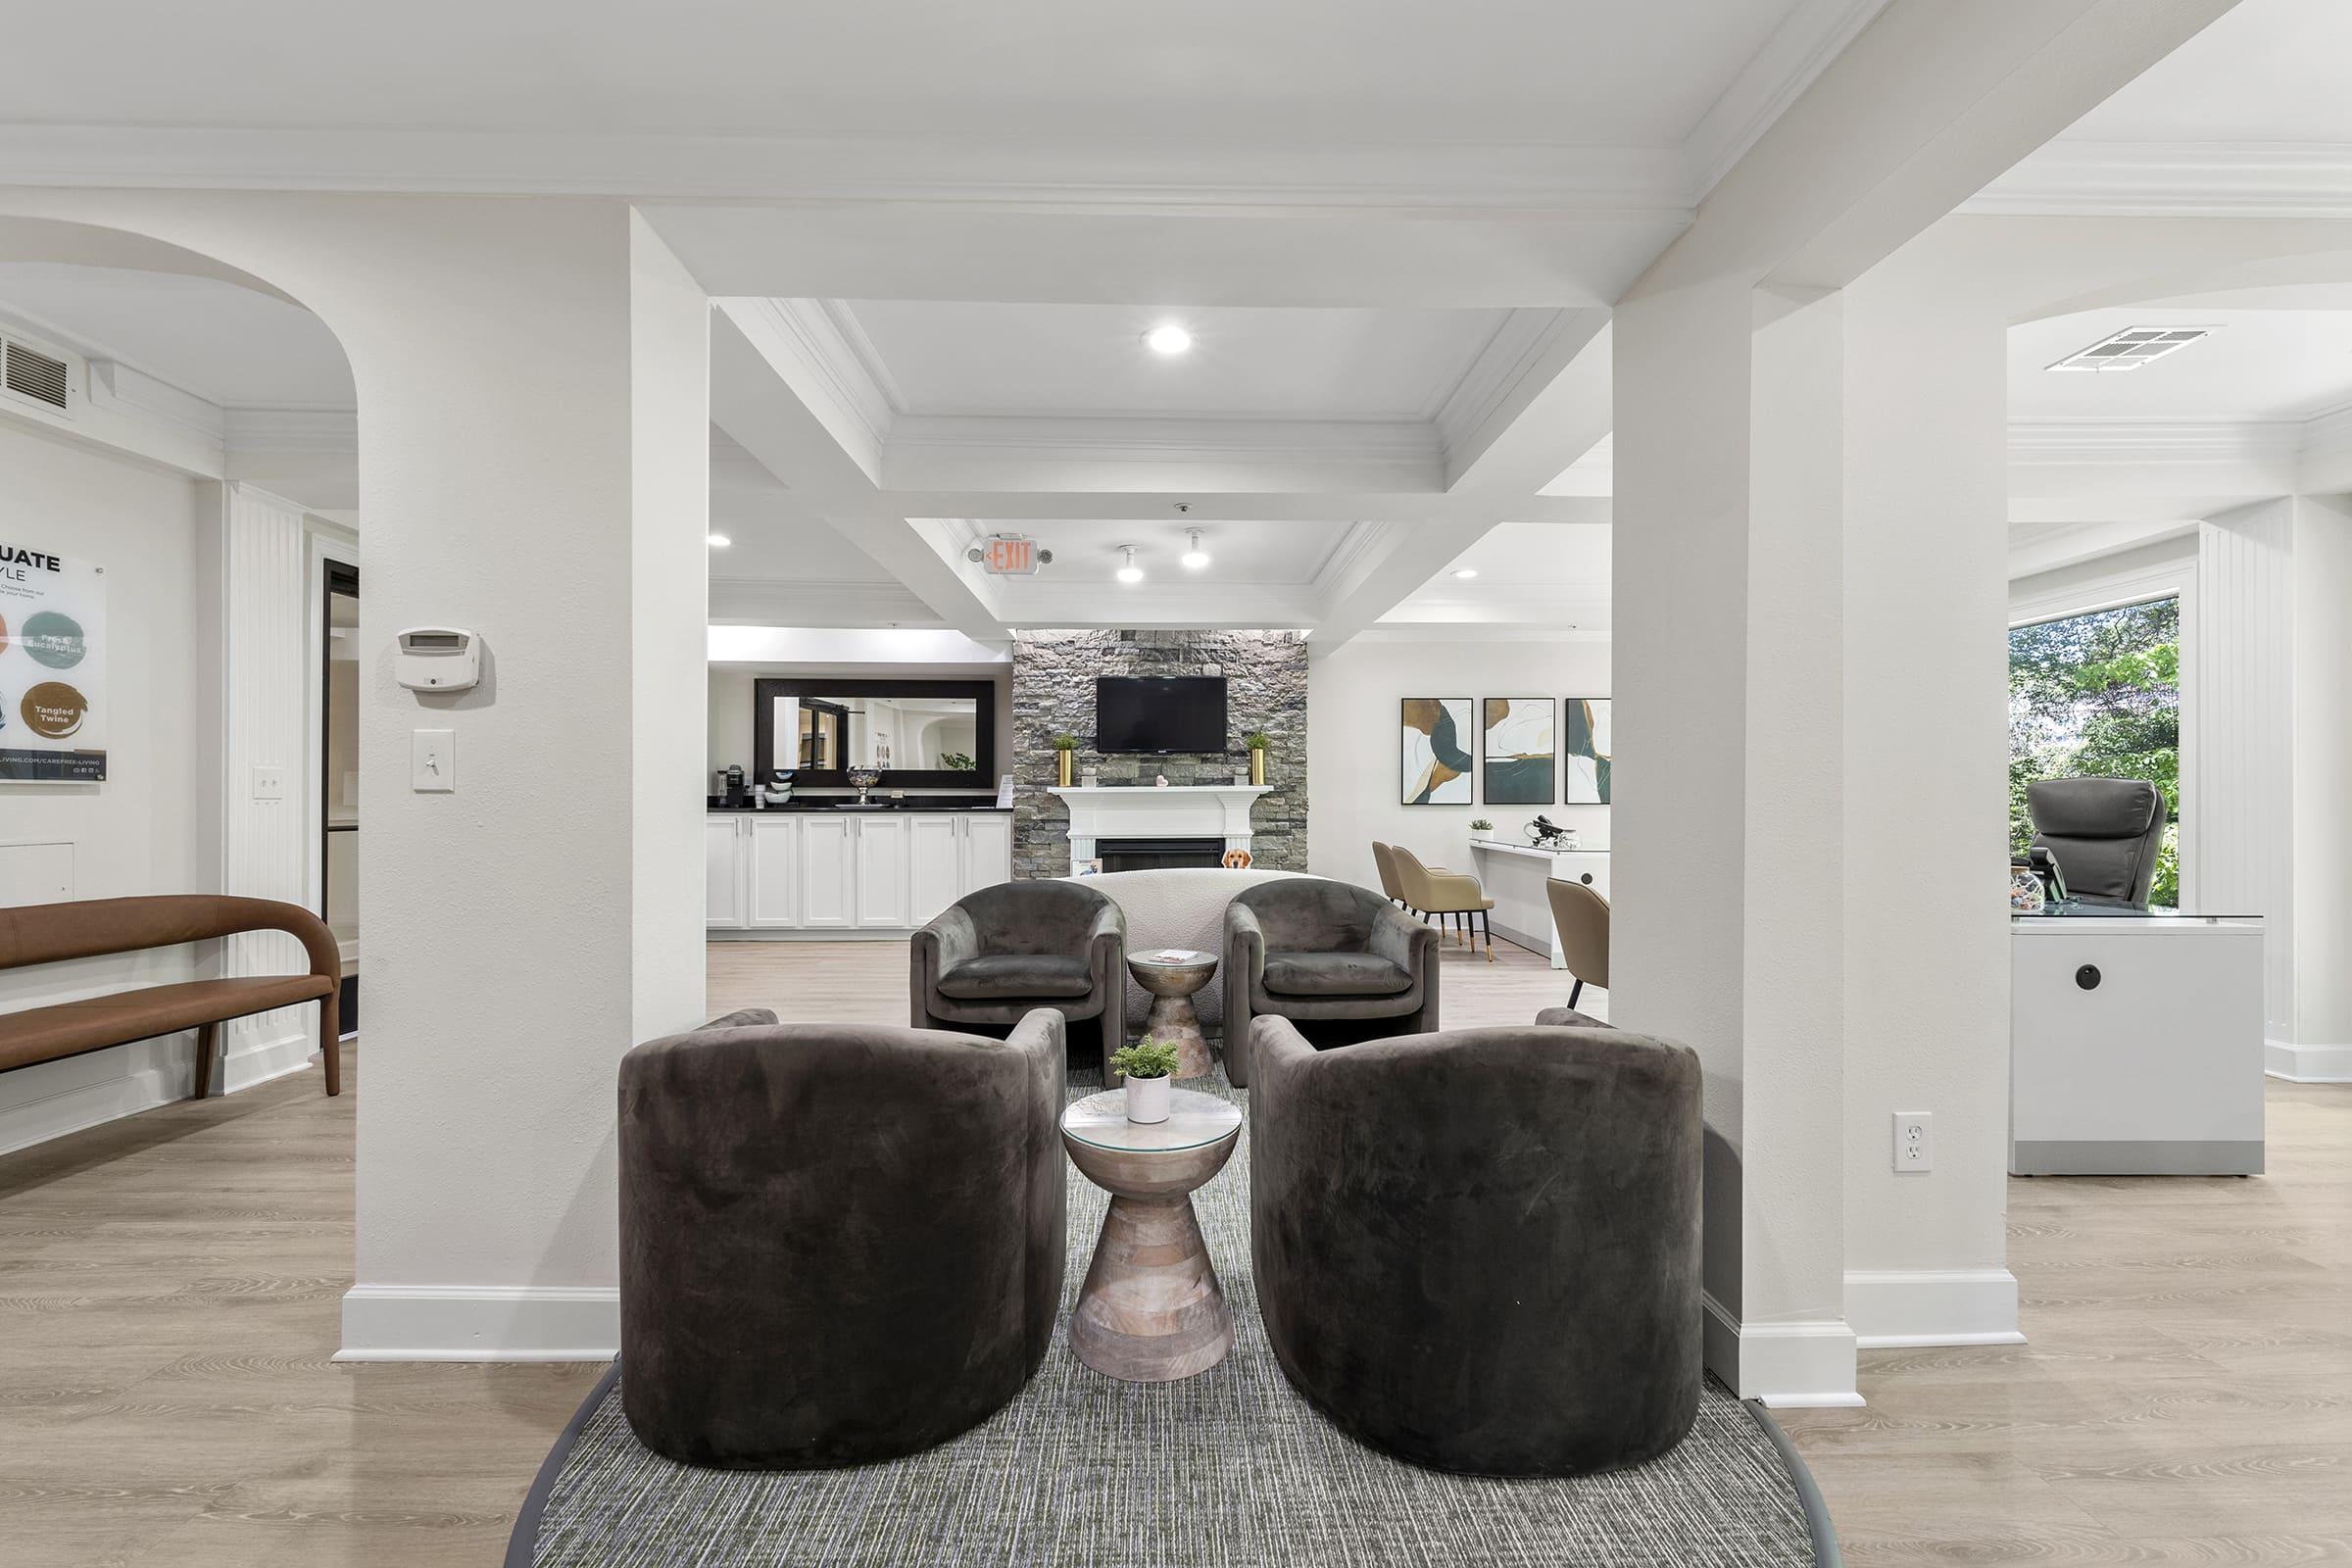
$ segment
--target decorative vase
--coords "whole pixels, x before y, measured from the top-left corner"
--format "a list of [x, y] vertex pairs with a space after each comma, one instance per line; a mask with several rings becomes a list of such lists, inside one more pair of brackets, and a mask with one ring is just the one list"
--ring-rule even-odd
[[1252, 748], [1250, 752], [1250, 783], [1253, 786], [1264, 786], [1266, 782], [1266, 748]]
[[1130, 1076], [1125, 1079], [1125, 1099], [1127, 1119], [1138, 1124], [1154, 1124], [1166, 1121], [1170, 1113], [1171, 1077], [1140, 1078]]
[[1155, 775], [1155, 788], [1170, 788], [1170, 781], [1165, 773]]
[[1100, 783], [1099, 771], [1093, 768], [1088, 768], [1081, 773], [1081, 782], [1083, 786], [1089, 789], [1099, 787]]
[[2030, 866], [2012, 866], [2010, 890], [2010, 906], [2013, 913], [2038, 913], [2045, 907], [2045, 891], [2039, 875]]
[[1058, 787], [1069, 788], [1073, 785], [1074, 754], [1071, 750], [1056, 750], [1056, 771]]

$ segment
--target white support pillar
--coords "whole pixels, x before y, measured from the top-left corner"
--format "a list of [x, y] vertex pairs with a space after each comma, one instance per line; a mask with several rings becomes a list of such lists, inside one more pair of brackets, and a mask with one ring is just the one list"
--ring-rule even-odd
[[2352, 941], [2352, 819], [2342, 806], [2346, 778], [2352, 774], [2352, 626], [2344, 612], [2352, 600], [2352, 497], [2300, 496], [2293, 499], [2292, 853], [2294, 865], [2292, 924], [2294, 1006], [2292, 1044], [2283, 1061], [2274, 1053], [2273, 1067], [2304, 1081], [2352, 1082], [2352, 969], [2342, 959]]

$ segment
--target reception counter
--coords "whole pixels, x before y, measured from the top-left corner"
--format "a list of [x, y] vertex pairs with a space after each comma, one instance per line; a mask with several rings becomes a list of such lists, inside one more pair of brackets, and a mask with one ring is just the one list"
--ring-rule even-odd
[[1508, 842], [1472, 840], [1472, 870], [1481, 880], [1487, 896], [1494, 901], [1491, 928], [1496, 937], [1548, 957], [1553, 968], [1564, 967], [1544, 883], [1554, 878], [1583, 882], [1606, 898], [1609, 893], [1609, 856], [1605, 850], [1552, 851]]
[[2012, 1094], [2009, 1170], [2020, 1175], [2250, 1175], [2264, 1170], [2263, 927], [2259, 917], [2202, 915], [2078, 903], [2012, 918]]

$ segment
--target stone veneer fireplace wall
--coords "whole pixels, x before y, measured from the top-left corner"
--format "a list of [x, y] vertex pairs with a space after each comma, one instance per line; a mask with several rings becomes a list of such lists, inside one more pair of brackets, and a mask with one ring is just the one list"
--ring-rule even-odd
[[[1306, 869], [1307, 645], [1293, 631], [1117, 631], [1079, 629], [1018, 631], [1013, 648], [1010, 771], [1015, 775], [1014, 872], [1016, 879], [1065, 875], [1069, 868], [1068, 816], [1062, 801], [1049, 792], [1056, 778], [1052, 737], [1064, 731], [1080, 738], [1077, 767], [1096, 769], [1102, 785], [1151, 787], [1163, 772], [1173, 784], [1228, 784], [1250, 764], [1241, 739], [1255, 728], [1269, 734], [1268, 793], [1258, 799], [1251, 813], [1253, 863], [1268, 869]], [[1229, 753], [1105, 757], [1093, 751], [1097, 675], [1223, 675], [1228, 683]]]

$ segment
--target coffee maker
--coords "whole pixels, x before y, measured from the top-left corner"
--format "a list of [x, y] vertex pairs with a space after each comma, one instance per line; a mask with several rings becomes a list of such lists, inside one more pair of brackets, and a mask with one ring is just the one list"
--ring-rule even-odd
[[716, 771], [713, 776], [714, 792], [728, 808], [743, 808], [748, 803], [745, 768], [738, 764]]

